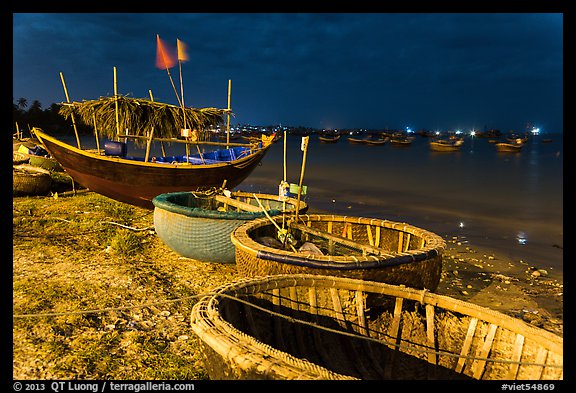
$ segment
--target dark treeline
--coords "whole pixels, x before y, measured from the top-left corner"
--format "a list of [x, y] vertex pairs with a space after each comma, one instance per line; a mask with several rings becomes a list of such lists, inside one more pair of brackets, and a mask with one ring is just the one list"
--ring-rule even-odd
[[[54, 103], [44, 110], [41, 103], [35, 99], [31, 104], [26, 98], [20, 98], [13, 101], [13, 120], [12, 133], [17, 134], [16, 123], [20, 132], [29, 137], [29, 130], [34, 126], [53, 133], [63, 133], [74, 132], [71, 120], [65, 118], [59, 114], [61, 104]], [[77, 124], [78, 132], [83, 133], [91, 132], [84, 124]]]

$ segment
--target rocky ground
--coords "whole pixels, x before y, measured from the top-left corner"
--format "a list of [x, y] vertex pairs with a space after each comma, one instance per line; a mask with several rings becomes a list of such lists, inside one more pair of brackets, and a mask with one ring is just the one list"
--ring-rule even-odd
[[[238, 278], [235, 265], [207, 263], [180, 257], [161, 242], [153, 229], [153, 212], [118, 203], [83, 189], [78, 195], [63, 194], [41, 197], [13, 198], [13, 379], [208, 379], [199, 352], [199, 342], [189, 327], [189, 316], [192, 307], [199, 297], [220, 285]], [[491, 308], [519, 318], [562, 336], [563, 332], [563, 283], [550, 278], [546, 271], [533, 268], [529, 262], [507, 260], [489, 252], [476, 249], [463, 238], [449, 238], [443, 258], [443, 277], [437, 292]]]

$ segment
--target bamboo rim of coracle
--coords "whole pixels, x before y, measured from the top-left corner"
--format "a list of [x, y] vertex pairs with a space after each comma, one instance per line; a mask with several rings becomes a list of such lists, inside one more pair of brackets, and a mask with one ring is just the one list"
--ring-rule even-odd
[[[358, 268], [365, 264], [375, 268], [378, 264], [399, 264], [410, 263], [440, 255], [446, 246], [446, 242], [439, 236], [429, 231], [405, 223], [373, 218], [355, 217], [334, 215], [309, 214], [301, 215], [299, 221], [305, 224], [311, 221], [340, 222], [365, 225], [367, 232], [372, 233], [373, 229], [387, 228], [399, 231], [400, 235], [408, 234], [422, 238], [420, 248], [412, 250], [400, 250], [396, 252], [383, 250], [375, 255], [356, 255], [352, 256], [297, 254], [300, 258], [312, 261], [346, 263], [353, 262]], [[261, 218], [246, 223], [238, 227], [231, 235], [231, 239], [236, 248], [254, 257], [264, 254], [274, 254], [289, 257], [294, 256], [294, 252], [269, 247], [257, 242], [249, 234], [261, 227], [270, 225], [270, 218]], [[282, 218], [277, 216], [273, 218], [276, 223], [281, 222]], [[377, 244], [376, 247], [367, 247], [377, 250]]]

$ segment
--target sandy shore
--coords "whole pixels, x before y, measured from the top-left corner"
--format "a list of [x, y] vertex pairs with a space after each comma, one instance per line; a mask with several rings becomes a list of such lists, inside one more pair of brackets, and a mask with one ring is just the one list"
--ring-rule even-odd
[[[90, 192], [84, 192], [74, 196], [19, 198], [13, 199], [13, 312], [21, 318], [14, 318], [13, 341], [14, 379], [205, 379], [206, 374], [198, 352], [198, 342], [190, 329], [188, 320], [194, 301], [174, 302], [175, 298], [196, 297], [226, 283], [240, 278], [233, 264], [215, 264], [183, 258], [163, 244], [153, 230], [144, 230], [132, 233], [115, 225], [103, 224], [116, 221], [135, 228], [153, 228], [153, 216], [150, 211], [120, 204]], [[478, 249], [463, 238], [445, 238], [447, 246], [443, 254], [443, 270], [441, 282], [436, 292], [496, 310], [521, 319], [562, 336], [563, 332], [563, 282], [553, 278], [543, 269], [538, 270], [527, 263], [509, 260], [490, 251]], [[22, 316], [56, 311], [76, 311], [81, 314], [51, 318]], [[82, 315], [82, 310], [106, 309], [112, 307], [129, 307], [121, 311], [102, 311]], [[137, 240], [134, 254], [123, 249], [133, 239]], [[156, 304], [144, 308], [140, 304]]]

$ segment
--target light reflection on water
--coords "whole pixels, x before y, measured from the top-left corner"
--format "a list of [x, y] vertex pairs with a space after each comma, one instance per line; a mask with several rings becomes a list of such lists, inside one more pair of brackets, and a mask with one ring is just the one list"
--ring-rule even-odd
[[[511, 258], [528, 260], [561, 271], [563, 260], [563, 142], [561, 134], [552, 136], [553, 143], [542, 143], [537, 139], [529, 140], [519, 153], [500, 153], [485, 138], [467, 137], [460, 152], [432, 152], [428, 146], [428, 139], [418, 136], [410, 147], [396, 148], [390, 145], [372, 146], [350, 144], [344, 137], [336, 144], [320, 144], [315, 135], [311, 135], [306, 164], [304, 184], [309, 185], [306, 200], [312, 208], [338, 214], [383, 218], [409, 223], [432, 231], [446, 238], [463, 235], [479, 246], [490, 248]], [[237, 189], [276, 194], [283, 175], [283, 139], [272, 147], [258, 168]], [[287, 163], [288, 183], [299, 182], [303, 154], [300, 149], [301, 137], [289, 136], [287, 146]], [[180, 143], [168, 147], [169, 154], [184, 154], [184, 148]], [[94, 137], [84, 137], [82, 147], [95, 147]], [[152, 155], [161, 155], [159, 143], [152, 146]], [[135, 155], [133, 148], [129, 147], [129, 154]]]
[[[449, 237], [453, 235], [466, 236], [480, 246], [492, 248], [509, 257], [532, 261], [562, 269], [563, 226], [562, 173], [562, 138], [557, 136], [550, 145], [531, 140], [520, 153], [498, 153], [494, 145], [481, 138], [467, 139], [461, 151], [447, 153], [430, 151], [425, 138], [418, 137], [410, 148], [396, 149], [391, 146], [367, 146], [350, 144], [341, 139], [336, 145], [315, 143], [312, 135], [306, 165], [305, 184], [309, 185], [308, 203], [339, 214], [372, 216], [407, 222]], [[268, 192], [272, 192], [282, 176], [282, 144], [268, 154], [263, 163], [245, 183], [269, 186]], [[288, 170], [290, 182], [298, 182], [302, 154], [299, 150], [299, 137], [288, 137]], [[523, 241], [518, 240], [518, 233], [523, 233]]]

